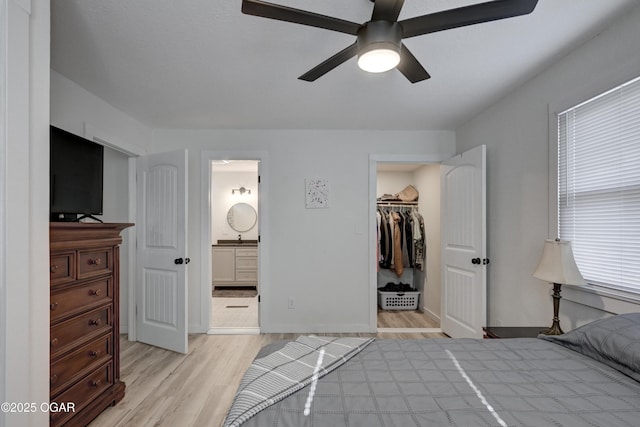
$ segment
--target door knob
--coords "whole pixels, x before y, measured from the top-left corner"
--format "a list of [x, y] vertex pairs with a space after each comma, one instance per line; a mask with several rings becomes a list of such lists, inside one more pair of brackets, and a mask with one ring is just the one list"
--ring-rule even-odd
[[184, 262], [183, 258], [178, 258], [174, 260], [174, 263], [180, 265], [178, 264], [183, 264]]
[[471, 260], [472, 264], [479, 264], [477, 265], [481, 264], [481, 259], [479, 258], [474, 258]]

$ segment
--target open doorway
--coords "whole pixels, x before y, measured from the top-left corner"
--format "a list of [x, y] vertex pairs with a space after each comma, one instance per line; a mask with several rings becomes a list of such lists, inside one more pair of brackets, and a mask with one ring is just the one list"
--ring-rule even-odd
[[259, 160], [212, 160], [211, 165], [211, 250], [210, 333], [259, 333], [259, 281], [258, 277], [259, 207]]
[[[402, 235], [402, 247], [402, 268], [398, 268], [388, 259], [389, 253], [383, 254], [377, 249], [376, 279], [377, 295], [377, 326], [379, 331], [440, 331], [441, 280], [440, 203], [440, 165], [436, 163], [403, 163], [380, 161], [376, 162], [376, 189], [377, 247], [381, 235], [380, 228], [386, 222], [385, 218], [396, 217], [416, 232]], [[400, 200], [395, 196], [410, 186], [417, 191], [415, 200]]]

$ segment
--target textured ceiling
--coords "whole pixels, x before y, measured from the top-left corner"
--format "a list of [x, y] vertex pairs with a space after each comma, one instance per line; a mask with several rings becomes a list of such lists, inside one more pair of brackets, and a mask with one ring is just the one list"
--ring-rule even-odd
[[[546, 67], [554, 60], [595, 35], [622, 14], [639, 4], [639, 0], [540, 0], [533, 14], [408, 39], [404, 41], [433, 78], [412, 85], [396, 70], [376, 75], [360, 71], [354, 58], [312, 83], [297, 80], [300, 75], [353, 42], [354, 36], [241, 14], [241, 0], [53, 0], [51, 68], [151, 128], [234, 129], [362, 129], [435, 130], [454, 129]], [[312, 11], [360, 23], [369, 20], [373, 5], [369, 0], [269, 0], [275, 3]], [[465, 0], [406, 0], [400, 19], [481, 2]]]

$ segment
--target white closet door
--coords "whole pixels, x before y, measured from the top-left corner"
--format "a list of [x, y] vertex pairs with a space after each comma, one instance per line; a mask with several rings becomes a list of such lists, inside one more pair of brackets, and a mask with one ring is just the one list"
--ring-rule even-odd
[[442, 282], [441, 327], [444, 333], [454, 338], [482, 338], [486, 319], [486, 230], [486, 147], [483, 145], [470, 150], [442, 163], [441, 172], [441, 193]]
[[187, 237], [187, 150], [142, 156], [137, 159], [137, 267], [136, 320], [137, 340], [156, 346], [182, 353], [188, 352], [187, 328], [187, 269], [188, 259], [186, 255]]

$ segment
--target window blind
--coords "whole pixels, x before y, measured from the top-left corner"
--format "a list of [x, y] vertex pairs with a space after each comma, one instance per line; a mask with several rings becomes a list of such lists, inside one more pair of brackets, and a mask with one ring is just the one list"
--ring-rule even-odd
[[558, 221], [559, 237], [571, 241], [576, 262], [585, 280], [593, 284], [640, 292], [640, 77], [559, 114], [558, 121]]

